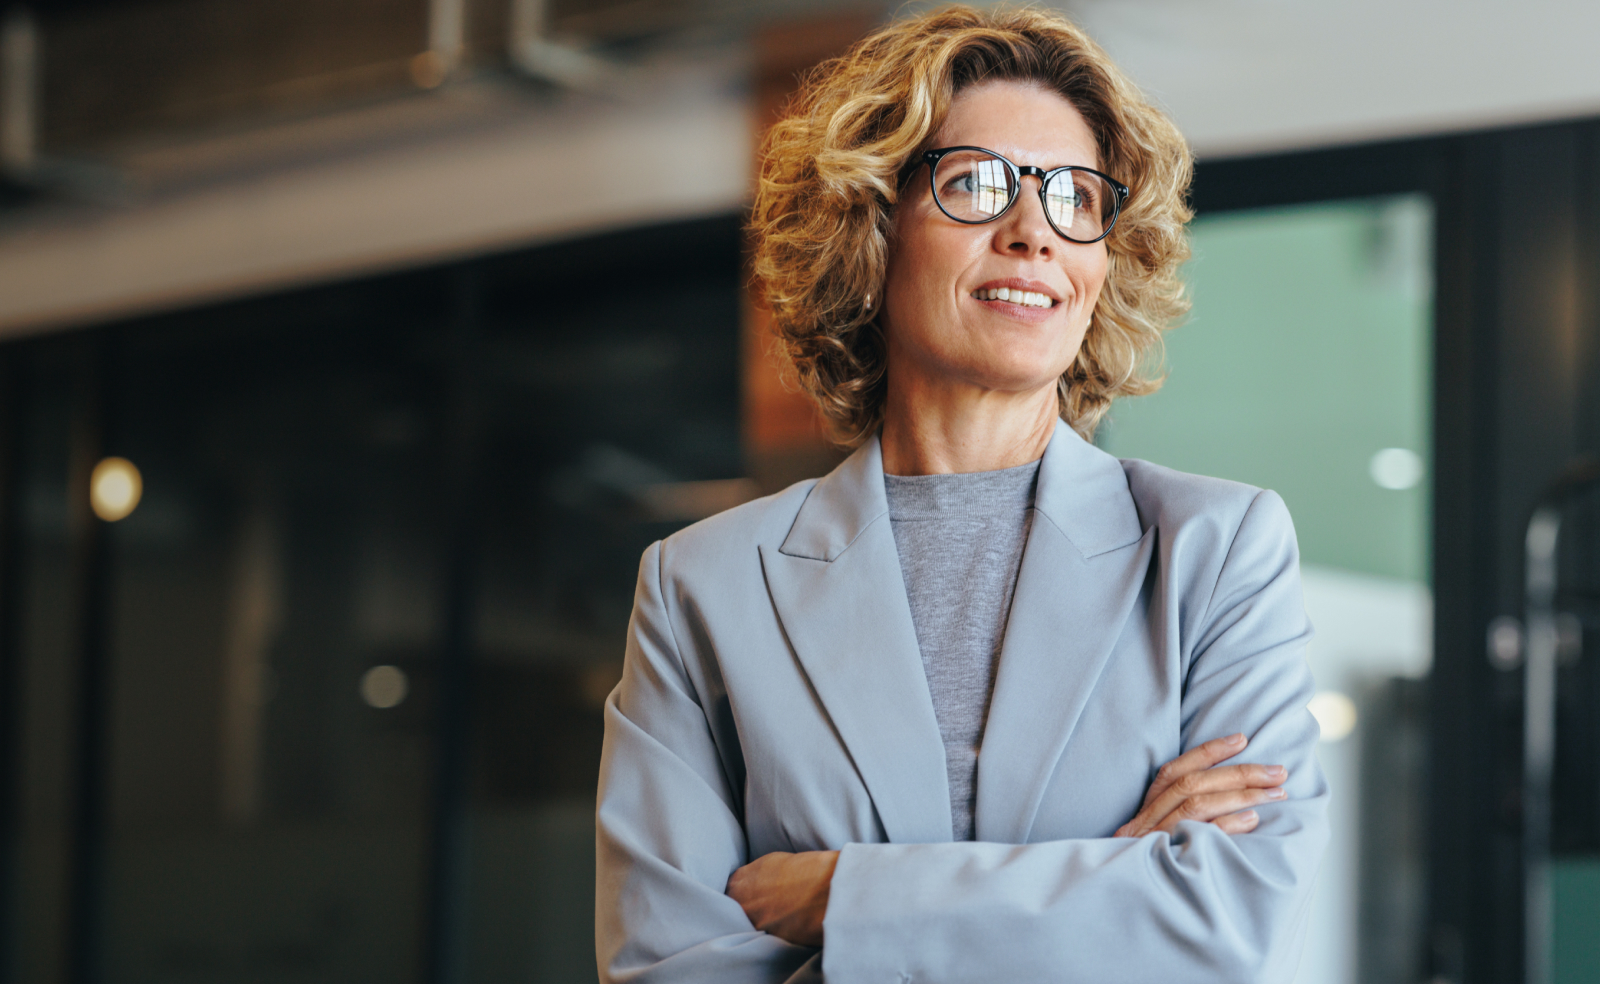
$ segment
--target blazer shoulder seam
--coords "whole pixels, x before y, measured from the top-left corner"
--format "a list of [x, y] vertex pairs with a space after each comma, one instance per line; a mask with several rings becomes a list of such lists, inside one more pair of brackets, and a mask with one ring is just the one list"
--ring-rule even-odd
[[662, 601], [663, 617], [671, 644], [674, 658], [681, 678], [691, 698], [703, 710], [704, 704], [684, 661], [682, 647], [677, 637], [670, 600], [665, 588], [666, 580], [664, 574], [666, 544], [664, 540], [657, 542], [657, 589]]
[[1241, 512], [1213, 581], [1204, 612], [1200, 622], [1202, 626], [1209, 625], [1219, 586], [1237, 547], [1239, 535], [1247, 518], [1268, 490], [1257, 489], [1248, 506]]

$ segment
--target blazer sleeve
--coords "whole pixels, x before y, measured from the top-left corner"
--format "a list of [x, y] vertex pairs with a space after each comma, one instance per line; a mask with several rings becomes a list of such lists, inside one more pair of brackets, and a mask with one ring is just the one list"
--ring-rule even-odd
[[1325, 815], [1328, 792], [1313, 752], [1320, 732], [1305, 706], [1313, 690], [1303, 651], [1310, 632], [1298, 578], [1298, 558], [1290, 516], [1276, 494], [1264, 491], [1247, 508], [1195, 628], [1182, 705], [1181, 739], [1185, 750], [1211, 738], [1243, 730], [1252, 739], [1243, 759], [1288, 767], [1287, 801], [1257, 807], [1262, 822], [1249, 834], [1229, 836], [1211, 824], [1183, 820], [1173, 834], [1156, 832], [1137, 839], [1080, 839], [1017, 845], [965, 842], [921, 845], [857, 844], [844, 847], [834, 876], [824, 926], [823, 971], [829, 983], [935, 981], [945, 984], [998, 981], [1111, 982], [1282, 982], [1292, 980], [1302, 940], [1312, 884], [1328, 835]]
[[661, 584], [661, 542], [643, 554], [621, 681], [606, 703], [597, 814], [596, 948], [601, 982], [771, 982], [819, 980], [816, 949], [796, 946], [754, 928], [739, 904], [723, 893], [731, 873], [750, 859], [735, 799], [698, 697], [683, 666], [667, 612]]

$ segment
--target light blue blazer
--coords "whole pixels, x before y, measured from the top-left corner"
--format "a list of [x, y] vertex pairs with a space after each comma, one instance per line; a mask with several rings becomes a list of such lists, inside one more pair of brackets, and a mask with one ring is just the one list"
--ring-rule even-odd
[[[1109, 456], [1059, 424], [1040, 465], [1034, 521], [1019, 573], [979, 759], [975, 842], [954, 842], [944, 756], [887, 515], [880, 447], [873, 439], [830, 474], [712, 517], [649, 547], [642, 561], [622, 680], [607, 702], [597, 817], [597, 948], [601, 980], [708, 984], [824, 980], [832, 984], [1215, 981], [1288, 983], [1295, 972], [1313, 879], [1327, 838], [1327, 787], [1313, 755], [1319, 728], [1305, 707], [1314, 689], [1303, 653], [1309, 636], [1291, 519], [1276, 493]], [[1114, 840], [1110, 834], [1135, 814], [1158, 767], [1203, 741], [1242, 730], [1252, 741], [1238, 760], [1286, 765], [1288, 800], [1261, 806], [1256, 831], [1233, 837], [1208, 824], [1184, 820], [1175, 833]], [[732, 871], [766, 852], [841, 849], [818, 951], [757, 931], [724, 889]]]

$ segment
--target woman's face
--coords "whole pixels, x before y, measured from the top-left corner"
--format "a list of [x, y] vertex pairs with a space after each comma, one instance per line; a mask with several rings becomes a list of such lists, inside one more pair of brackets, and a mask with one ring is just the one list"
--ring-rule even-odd
[[[885, 329], [890, 387], [911, 383], [910, 376], [938, 384], [964, 384], [984, 390], [1023, 393], [1050, 386], [1073, 364], [1106, 275], [1108, 259], [1105, 241], [1089, 245], [1072, 243], [1057, 234], [1046, 219], [1039, 197], [1039, 179], [1025, 176], [1013, 206], [997, 220], [981, 225], [960, 224], [944, 215], [933, 200], [925, 165], [909, 182], [895, 213], [896, 236], [889, 256], [881, 322]], [[1078, 111], [1062, 96], [1038, 87], [1010, 82], [993, 82], [970, 88], [958, 95], [932, 147], [971, 145], [995, 151], [1017, 164], [1050, 169], [1071, 164], [1099, 169], [1095, 137]], [[1047, 308], [981, 298], [976, 293], [1000, 286], [1043, 294], [1052, 301]]]

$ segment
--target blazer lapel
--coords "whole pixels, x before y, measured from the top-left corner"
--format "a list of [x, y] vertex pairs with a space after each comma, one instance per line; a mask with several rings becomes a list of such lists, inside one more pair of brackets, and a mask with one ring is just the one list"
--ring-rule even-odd
[[951, 814], [943, 746], [926, 681], [888, 515], [879, 445], [875, 437], [814, 487], [781, 547], [760, 547], [768, 587], [787, 637], [866, 785], [890, 841], [904, 844], [951, 841]]
[[1137, 599], [1153, 554], [1154, 531], [1143, 531], [1120, 462], [1084, 441], [1064, 424], [1059, 424], [1041, 464], [1035, 501], [1037, 510], [1019, 572], [979, 758], [976, 827], [979, 840], [1025, 844], [1047, 784]]

